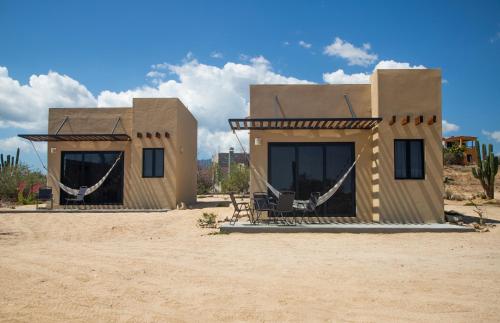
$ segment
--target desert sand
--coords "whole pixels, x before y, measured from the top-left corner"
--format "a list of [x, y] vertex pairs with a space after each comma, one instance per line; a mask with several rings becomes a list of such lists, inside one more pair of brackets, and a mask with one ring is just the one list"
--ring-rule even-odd
[[[216, 212], [221, 220], [232, 213], [230, 207], [215, 207], [214, 203], [204, 202], [189, 210], [176, 210], [163, 213], [97, 214], [0, 214], [0, 320], [5, 321], [43, 322], [96, 321], [329, 321], [433, 321], [452, 322], [499, 321], [500, 310], [500, 228], [496, 227], [485, 233], [337, 234], [212, 234], [218, 230], [198, 228], [196, 223], [202, 212]], [[486, 206], [486, 216], [500, 221], [500, 207]], [[446, 206], [472, 215], [471, 208], [456, 204]]]

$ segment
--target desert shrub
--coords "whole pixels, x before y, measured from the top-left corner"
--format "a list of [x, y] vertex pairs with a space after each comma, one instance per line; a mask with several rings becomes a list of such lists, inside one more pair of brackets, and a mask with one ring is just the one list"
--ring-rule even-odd
[[452, 147], [448, 148], [443, 148], [443, 160], [445, 165], [459, 165], [463, 163], [464, 154], [464, 150], [465, 148], [455, 144]]
[[0, 173], [0, 200], [9, 201], [16, 201], [21, 204], [30, 204], [34, 201], [36, 192], [42, 183], [46, 183], [46, 176], [39, 171], [32, 170], [26, 164], [20, 164], [14, 167], [4, 168]]
[[225, 177], [222, 181], [222, 192], [235, 192], [240, 193], [247, 192], [249, 188], [249, 168], [243, 165], [237, 165], [235, 164], [231, 166], [231, 170], [228, 176]]
[[207, 228], [212, 228], [216, 227], [217, 221], [217, 215], [214, 213], [210, 213], [204, 212], [200, 218], [198, 220], [198, 224], [200, 227]]

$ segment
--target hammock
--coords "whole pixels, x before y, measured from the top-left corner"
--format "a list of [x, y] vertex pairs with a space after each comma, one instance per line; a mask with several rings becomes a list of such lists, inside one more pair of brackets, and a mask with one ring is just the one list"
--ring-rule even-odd
[[[61, 190], [62, 190], [68, 194], [73, 196], [77, 196], [80, 190], [78, 189], [71, 188], [65, 185], [61, 182], [54, 176], [50, 173], [48, 169], [43, 162], [36, 148], [31, 140], [29, 140], [42, 166], [47, 172], [48, 175], [57, 183]], [[88, 187], [84, 194], [85, 196], [89, 195], [99, 189], [106, 180], [112, 171], [118, 163], [122, 156], [123, 152], [121, 152], [111, 167], [103, 177], [96, 183], [90, 187]]]
[[[338, 190], [344, 182], [356, 164], [366, 147], [369, 142], [369, 140], [362, 148], [360, 152], [357, 156], [355, 160], [338, 181], [335, 185], [330, 188], [327, 192], [322, 195], [318, 197], [315, 207], [319, 206], [323, 204], [329, 200]], [[258, 171], [251, 163], [241, 142], [238, 136], [234, 130], [233, 131], [241, 148], [245, 155], [250, 168], [254, 171], [257, 176], [264, 182], [266, 186], [272, 193], [276, 198], [279, 198], [281, 194], [278, 189], [277, 189], [270, 184]], [[310, 202], [306, 200], [294, 200], [294, 205], [300, 205], [302, 208]]]

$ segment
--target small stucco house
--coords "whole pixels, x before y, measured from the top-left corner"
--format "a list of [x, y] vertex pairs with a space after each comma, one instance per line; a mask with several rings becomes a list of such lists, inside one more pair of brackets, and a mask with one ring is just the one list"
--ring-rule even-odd
[[250, 193], [268, 191], [265, 182], [256, 175], [256, 171], [276, 189], [295, 192], [295, 199], [307, 200], [312, 192], [324, 193], [335, 184], [353, 161], [359, 158], [353, 169], [338, 191], [316, 211], [322, 217], [335, 217], [338, 221], [353, 222], [428, 223], [444, 222], [443, 187], [441, 87], [441, 71], [435, 69], [401, 70], [376, 70], [372, 75], [368, 84], [316, 85], [251, 85], [250, 90], [250, 114], [248, 118], [228, 120], [232, 130], [249, 130], [250, 161], [255, 170], [251, 174]]
[[53, 188], [54, 205], [64, 205], [67, 198], [72, 197], [60, 189], [56, 180], [71, 188], [90, 187], [100, 180], [116, 162], [109, 175], [101, 186], [94, 192], [85, 197], [85, 204], [90, 205], [116, 205], [123, 208], [142, 209], [172, 209], [182, 202], [189, 204], [196, 202], [197, 144], [197, 121], [180, 100], [176, 98], [133, 98], [133, 107], [115, 108], [49, 108], [48, 135], [19, 135], [33, 141], [48, 141], [48, 185]]

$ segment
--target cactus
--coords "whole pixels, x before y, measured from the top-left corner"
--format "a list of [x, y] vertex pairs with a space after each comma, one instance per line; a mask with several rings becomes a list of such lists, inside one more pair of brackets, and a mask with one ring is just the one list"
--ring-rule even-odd
[[4, 155], [0, 153], [0, 172], [2, 171], [6, 171], [7, 169], [16, 168], [18, 167], [19, 163], [19, 158], [20, 150], [21, 149], [17, 148], [15, 156], [7, 155], [6, 154], [6, 159], [4, 159]]
[[16, 151], [15, 164], [16, 168], [18, 166], [19, 162], [20, 148], [18, 147]]
[[481, 150], [478, 140], [475, 144], [478, 160], [477, 166], [472, 169], [473, 176], [480, 180], [482, 186], [488, 199], [494, 199], [494, 191], [495, 177], [498, 171], [498, 164], [499, 160], [497, 156], [494, 156], [493, 151], [493, 145], [491, 144], [488, 145], [488, 153], [486, 150], [486, 146], [484, 143]]

